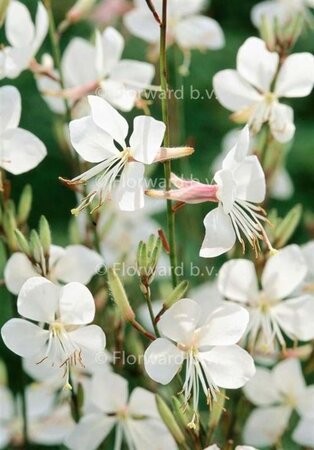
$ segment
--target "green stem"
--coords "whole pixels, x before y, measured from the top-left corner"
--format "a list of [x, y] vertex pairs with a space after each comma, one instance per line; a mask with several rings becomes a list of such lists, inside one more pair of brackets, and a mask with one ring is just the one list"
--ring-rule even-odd
[[[168, 95], [167, 68], [166, 45], [167, 17], [167, 0], [162, 0], [162, 15], [160, 27], [160, 81], [162, 93], [161, 97], [162, 113], [162, 119], [166, 126], [166, 131], [164, 141], [165, 147], [170, 147], [169, 111], [168, 110]], [[176, 287], [178, 282], [176, 273], [177, 263], [175, 233], [175, 214], [172, 208], [172, 202], [168, 199], [167, 204], [168, 239], [170, 250], [169, 254], [171, 267], [171, 273], [173, 286]], [[164, 164], [164, 172], [166, 188], [167, 192], [171, 187], [170, 179], [171, 171], [171, 162], [167, 160]]]
[[[61, 62], [61, 54], [58, 40], [56, 27], [55, 23], [52, 9], [51, 0], [44, 0], [45, 6], [48, 12], [49, 22], [49, 33], [54, 61], [55, 66], [59, 74], [60, 80], [60, 85], [63, 91], [65, 88], [65, 84], [64, 79]], [[68, 103], [67, 99], [64, 99], [64, 101], [66, 112], [66, 121], [69, 122], [71, 121], [71, 110]]]
[[148, 308], [151, 320], [154, 330], [156, 337], [160, 337], [160, 336], [157, 325], [155, 322], [155, 318], [152, 305], [151, 292], [150, 288], [148, 285], [146, 288], [146, 293], [144, 294]]

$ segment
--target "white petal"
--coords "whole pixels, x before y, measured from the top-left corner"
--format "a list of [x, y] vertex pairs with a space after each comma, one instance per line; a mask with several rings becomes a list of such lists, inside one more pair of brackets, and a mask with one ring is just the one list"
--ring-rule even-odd
[[96, 33], [96, 44], [98, 60], [97, 62], [98, 68], [98, 76], [104, 76], [110, 74], [117, 64], [121, 58], [124, 46], [124, 41], [123, 37], [117, 30], [112, 27], [108, 27], [101, 35]]
[[82, 284], [77, 282], [71, 282], [62, 288], [60, 292], [59, 308], [60, 318], [64, 324], [75, 325], [87, 324], [93, 321], [95, 314], [95, 303], [92, 295], [88, 288]]
[[7, 262], [4, 272], [4, 277], [6, 286], [9, 291], [14, 294], [17, 295], [25, 282], [28, 279], [35, 276], [39, 276], [38, 272], [34, 269], [31, 263], [25, 254], [18, 252], [12, 254], [12, 255]]
[[278, 53], [267, 50], [265, 42], [261, 39], [254, 37], [249, 37], [240, 48], [237, 55], [237, 69], [242, 77], [256, 88], [263, 92], [268, 92], [270, 88], [278, 67], [279, 59]]
[[255, 368], [253, 359], [247, 352], [237, 345], [233, 345], [229, 346], [218, 346], [207, 352], [202, 352], [198, 354], [203, 366], [205, 374], [208, 376], [209, 380], [212, 379], [217, 386], [228, 389], [236, 389], [245, 385], [247, 381], [255, 375]]
[[178, 343], [184, 344], [188, 344], [200, 321], [202, 312], [200, 307], [197, 302], [188, 298], [184, 298], [177, 302], [163, 314], [158, 324], [158, 327], [161, 334]]
[[35, 135], [28, 131], [20, 128], [10, 129], [5, 131], [2, 136], [2, 157], [1, 166], [10, 173], [17, 175], [24, 173], [33, 169], [43, 160], [47, 153], [46, 148], [42, 141], [38, 139]]
[[271, 446], [278, 442], [288, 425], [288, 423], [291, 413], [291, 408], [284, 406], [274, 406], [276, 407], [262, 408], [258, 408], [253, 411], [249, 417], [244, 427], [243, 438], [244, 436], [244, 442], [259, 447], [266, 447]]
[[78, 345], [82, 353], [81, 355], [83, 363], [86, 367], [89, 366], [95, 366], [99, 361], [103, 360], [104, 349], [106, 344], [106, 337], [103, 331], [99, 326], [95, 325], [88, 325], [90, 326], [85, 326], [69, 333], [70, 338]]
[[54, 274], [57, 279], [62, 281], [65, 283], [69, 283], [75, 281], [84, 284], [88, 284], [92, 277], [96, 274], [103, 262], [103, 258], [96, 252], [82, 245], [72, 245], [67, 247], [66, 248], [64, 254], [57, 262], [54, 269]]
[[213, 85], [216, 97], [223, 106], [229, 110], [234, 111], [239, 111], [250, 106], [255, 102], [259, 102], [262, 98], [260, 94], [234, 70], [227, 69], [217, 73], [213, 78]]
[[0, 385], [0, 401], [1, 405], [0, 414], [0, 419], [1, 423], [12, 420], [14, 413], [15, 406], [14, 403], [14, 398], [9, 388], [8, 388], [4, 385]]
[[283, 3], [272, 0], [266, 0], [268, 1], [263, 1], [255, 5], [254, 6], [251, 11], [251, 19], [254, 25], [258, 28], [261, 24], [263, 16], [265, 16], [272, 23], [276, 18], [281, 24], [287, 21], [289, 17], [289, 13], [290, 9], [289, 6]]
[[154, 77], [155, 73], [155, 69], [153, 65], [149, 63], [125, 59], [120, 61], [113, 70], [110, 77], [111, 79], [122, 83], [130, 88], [137, 93], [141, 92], [150, 85]]
[[285, 200], [290, 199], [294, 192], [293, 182], [288, 172], [285, 168], [281, 168], [275, 173], [270, 192], [272, 198], [281, 200]]
[[298, 414], [303, 418], [305, 418], [312, 419], [314, 423], [314, 386], [312, 385], [310, 386], [305, 388], [303, 393], [299, 395], [298, 399], [297, 400], [297, 407], [296, 407]]
[[93, 413], [95, 414], [89, 414], [83, 417], [70, 434], [65, 440], [65, 444], [69, 449], [74, 450], [96, 450], [110, 432], [116, 422], [116, 418], [111, 417], [107, 417], [102, 414]]
[[262, 275], [261, 282], [266, 295], [273, 299], [283, 299], [294, 291], [300, 284], [306, 276], [307, 268], [304, 258], [300, 249], [297, 245], [290, 245], [279, 251], [275, 255], [270, 257], [267, 262]]
[[144, 9], [136, 8], [124, 15], [123, 20], [124, 24], [131, 34], [140, 38], [150, 43], [157, 43], [159, 39], [159, 27], [150, 11]]
[[224, 35], [221, 27], [214, 19], [201, 15], [195, 15], [181, 20], [175, 28], [175, 38], [179, 46], [184, 49], [214, 49], [214, 50], [222, 48], [225, 43]]
[[8, 40], [13, 47], [25, 47], [31, 43], [34, 38], [35, 32], [34, 26], [29, 12], [25, 5], [18, 1], [12, 1], [9, 6], [8, 10], [7, 10], [5, 26], [6, 32], [6, 36]]
[[123, 171], [121, 175], [119, 184], [115, 193], [115, 198], [118, 204], [121, 211], [135, 211], [144, 207], [144, 172], [145, 168], [142, 163], [132, 162], [128, 162]]
[[314, 420], [312, 419], [301, 419], [295, 429], [292, 435], [293, 440], [299, 444], [300, 445], [307, 447], [313, 447], [314, 445]]
[[41, 2], [38, 2], [37, 10], [36, 14], [35, 23], [35, 34], [34, 38], [32, 42], [32, 50], [34, 55], [36, 54], [44, 40], [47, 34], [49, 26], [49, 23], [48, 14], [46, 9]]
[[290, 141], [293, 137], [295, 132], [294, 117], [293, 109], [289, 106], [277, 102], [272, 105], [269, 121], [270, 126], [272, 134], [278, 142], [285, 143]]
[[96, 125], [90, 116], [88, 116], [83, 118], [77, 119], [70, 122], [69, 127], [71, 143], [79, 155], [85, 160], [89, 162], [96, 163], [103, 161], [104, 159], [112, 157], [114, 154], [118, 154], [118, 150], [115, 148], [112, 137], [106, 132]]
[[250, 134], [249, 127], [247, 124], [241, 131], [237, 129], [230, 132], [225, 136], [225, 142], [223, 146], [226, 150], [231, 149], [226, 155], [222, 162], [222, 168], [225, 169], [233, 170], [237, 165], [243, 161], [248, 154], [250, 150]]
[[254, 376], [244, 387], [243, 389], [246, 396], [250, 402], [257, 406], [270, 406], [276, 403], [282, 403], [282, 398], [277, 387], [274, 383], [273, 377], [271, 371], [265, 368], [258, 367]]
[[219, 206], [207, 214], [204, 220], [205, 232], [205, 237], [200, 252], [200, 256], [207, 258], [218, 256], [230, 250], [233, 246], [235, 244], [236, 238], [229, 216], [224, 213], [222, 206]]
[[88, 100], [91, 108], [91, 113], [93, 120], [98, 127], [102, 128], [106, 132], [116, 141], [124, 148], [126, 147], [125, 141], [128, 131], [128, 124], [126, 120], [107, 102], [103, 99], [99, 97], [95, 96], [88, 96]]
[[102, 412], [107, 414], [111, 413], [115, 413], [127, 406], [128, 400], [128, 381], [121, 376], [113, 373], [106, 374], [105, 383], [104, 382], [104, 377], [103, 373], [96, 373], [93, 378], [91, 389], [91, 399], [94, 405], [98, 407]]
[[313, 326], [314, 314], [314, 297], [310, 295], [306, 295], [304, 296], [284, 301], [273, 307], [272, 313], [276, 318], [280, 325], [287, 335], [294, 339], [297, 339], [303, 341], [307, 341], [314, 338], [314, 330]]
[[248, 303], [256, 298], [258, 294], [258, 283], [254, 263], [245, 259], [234, 259], [225, 263], [220, 270], [218, 276], [218, 288], [221, 294], [228, 299], [245, 303]]
[[314, 56], [309, 53], [297, 53], [287, 57], [282, 66], [278, 75], [275, 88], [275, 93], [280, 97], [303, 97], [309, 95], [313, 89], [314, 81]]
[[0, 447], [3, 448], [7, 448], [7, 447], [10, 443], [11, 438], [10, 427], [5, 424], [0, 424]]
[[138, 97], [138, 93], [135, 89], [128, 87], [124, 82], [116, 81], [110, 78], [106, 78], [106, 79], [100, 82], [101, 92], [101, 97], [108, 102], [115, 108], [121, 110], [119, 111], [128, 112], [132, 110], [135, 104]]
[[161, 420], [151, 419], [138, 420], [134, 419], [129, 419], [128, 424], [129, 430], [132, 437], [132, 441], [134, 444], [134, 448], [138, 450], [147, 450], [145, 449], [154, 450], [166, 449], [169, 450], [177, 450], [177, 446], [173, 438], [164, 424]]
[[21, 112], [21, 97], [19, 91], [13, 86], [4, 86], [0, 88], [0, 131], [1, 133], [7, 129], [17, 128], [20, 120]]
[[282, 361], [275, 366], [272, 372], [273, 376], [273, 380], [275, 384], [276, 388], [283, 396], [287, 396], [291, 395], [296, 398], [304, 392], [305, 386], [305, 381], [302, 372], [302, 368], [299, 360], [293, 358], [289, 358]]
[[147, 390], [140, 387], [136, 387], [132, 392], [130, 397], [129, 404], [128, 408], [130, 413], [134, 415], [143, 416], [159, 419], [160, 418], [158, 410], [156, 404], [155, 395], [151, 392]]
[[87, 41], [81, 38], [77, 38], [72, 39], [64, 52], [62, 59], [62, 66], [67, 86], [74, 87], [87, 84], [93, 81], [97, 80], [97, 74], [95, 66], [96, 51], [94, 47]]
[[199, 347], [220, 345], [225, 346], [236, 344], [242, 337], [245, 331], [249, 321], [249, 313], [245, 309], [234, 304], [227, 304], [220, 307], [213, 312], [208, 319], [203, 327], [201, 327], [199, 335]]
[[229, 214], [231, 211], [235, 200], [236, 188], [236, 181], [233, 175], [232, 171], [222, 169], [217, 172], [214, 177], [214, 181], [215, 181], [218, 187], [217, 196], [223, 206], [223, 210], [225, 214]]
[[72, 431], [75, 424], [71, 416], [69, 405], [64, 404], [56, 407], [50, 414], [49, 418], [46, 421], [45, 419], [33, 430], [32, 435], [32, 441], [36, 444], [48, 446], [59, 446], [63, 444], [64, 440]]
[[236, 185], [236, 194], [237, 198], [247, 201], [256, 203], [260, 203], [264, 201], [266, 193], [266, 186], [265, 175], [262, 167], [256, 155], [252, 155], [245, 158], [245, 160], [238, 165], [234, 172], [233, 176], [237, 180]]
[[41, 277], [32, 277], [25, 282], [20, 291], [17, 302], [17, 307], [19, 314], [29, 319], [40, 322], [51, 323], [56, 319], [56, 315], [58, 311], [59, 301], [59, 287], [54, 284], [45, 278]]
[[152, 342], [145, 352], [144, 357], [144, 363], [145, 369], [150, 378], [159, 383], [166, 385], [172, 380], [182, 365], [184, 359], [184, 355], [182, 351], [178, 349], [175, 345], [166, 339], [162, 338], [159, 338]]
[[34, 324], [23, 319], [11, 319], [2, 326], [1, 333], [2, 339], [6, 346], [12, 351], [18, 355], [26, 358], [31, 357], [35, 357], [42, 352], [48, 339], [49, 331], [45, 330]]
[[305, 259], [308, 269], [308, 276], [311, 277], [313, 276], [314, 278], [314, 239], [306, 244], [301, 246], [302, 253]]
[[164, 123], [147, 116], [138, 116], [134, 119], [133, 128], [133, 132], [130, 139], [131, 154], [136, 160], [145, 164], [151, 164], [154, 160], [158, 151], [159, 151], [163, 140], [166, 128]]

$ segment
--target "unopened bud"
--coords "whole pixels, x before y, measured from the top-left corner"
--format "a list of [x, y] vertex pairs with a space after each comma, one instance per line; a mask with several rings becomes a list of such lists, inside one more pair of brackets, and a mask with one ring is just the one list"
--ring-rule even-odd
[[294, 16], [294, 17], [285, 29], [284, 34], [286, 45], [288, 48], [292, 48], [295, 44], [299, 37], [303, 29], [305, 21], [304, 18], [304, 14], [301, 13]]
[[27, 222], [31, 210], [32, 204], [32, 190], [31, 185], [26, 185], [23, 190], [21, 195], [20, 198], [17, 211], [17, 222], [19, 226], [22, 225]]
[[109, 285], [113, 298], [115, 302], [119, 308], [122, 316], [124, 320], [132, 322], [135, 320], [135, 314], [129, 303], [126, 293], [120, 279], [114, 269], [110, 268], [108, 271], [108, 281]]
[[88, 14], [96, 3], [96, 0], [78, 0], [68, 12], [66, 16], [68, 21], [71, 23], [73, 23], [77, 22], [87, 16]]
[[32, 230], [30, 234], [30, 250], [32, 258], [35, 262], [41, 265], [43, 261], [43, 251], [42, 246], [39, 235], [38, 234], [35, 230]]
[[156, 402], [157, 408], [162, 419], [165, 424], [177, 443], [181, 445], [185, 443], [185, 437], [178, 424], [172, 412], [168, 406], [162, 398], [162, 397], [157, 394], [156, 397]]
[[180, 401], [177, 397], [178, 396], [173, 396], [172, 399], [174, 414], [178, 422], [181, 427], [186, 428], [188, 425], [190, 421], [189, 416], [188, 418], [187, 408], [183, 407], [182, 408], [183, 402], [184, 401]]
[[226, 398], [225, 391], [223, 388], [216, 393], [216, 401], [215, 401], [211, 403], [212, 407], [211, 408], [209, 421], [208, 425], [209, 429], [214, 430], [220, 422], [221, 416], [224, 411], [224, 407]]
[[183, 298], [189, 288], [189, 282], [187, 281], [181, 281], [176, 287], [165, 300], [163, 304], [164, 308], [168, 309], [179, 300]]
[[81, 234], [80, 232], [78, 220], [74, 219], [76, 218], [71, 218], [70, 222], [69, 223], [69, 237], [71, 244], [81, 244], [82, 240], [81, 239]]
[[45, 256], [49, 255], [50, 251], [51, 241], [51, 233], [49, 224], [45, 216], [41, 216], [39, 223], [39, 236], [40, 240], [43, 250]]
[[276, 43], [276, 39], [273, 21], [269, 19], [266, 15], [263, 15], [262, 17], [260, 29], [260, 34], [262, 39], [264, 40], [269, 51], [275, 51]]
[[152, 282], [154, 278], [162, 247], [161, 239], [156, 235], [150, 235], [150, 236], [146, 244], [142, 240], [139, 244], [137, 252], [137, 264], [139, 272], [141, 283], [141, 287], [144, 292], [146, 292], [148, 287]]
[[10, 1], [11, 0], [0, 0], [0, 27], [2, 26], [5, 19], [6, 14]]
[[7, 244], [10, 249], [10, 250], [15, 251], [17, 250], [17, 244], [15, 235], [15, 231], [17, 227], [17, 225], [15, 215], [15, 208], [14, 203], [10, 200], [6, 203], [3, 218], [3, 227], [6, 238]]
[[30, 247], [25, 237], [21, 232], [20, 230], [16, 229], [15, 232], [16, 239], [18, 246], [23, 253], [30, 257], [31, 255]]
[[278, 248], [282, 248], [289, 240], [295, 231], [301, 219], [302, 215], [302, 204], [297, 204], [291, 209], [283, 220], [279, 224], [276, 229], [274, 233], [274, 247]]
[[169, 160], [176, 159], [184, 157], [189, 156], [194, 153], [194, 148], [190, 147], [171, 147], [169, 148], [161, 148], [156, 157], [155, 158], [154, 162], [163, 162]]

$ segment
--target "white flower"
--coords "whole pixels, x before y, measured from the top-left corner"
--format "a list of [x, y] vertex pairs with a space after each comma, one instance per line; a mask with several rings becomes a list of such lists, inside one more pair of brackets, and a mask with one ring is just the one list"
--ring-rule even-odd
[[263, 16], [272, 21], [276, 19], [280, 24], [284, 25], [291, 20], [298, 14], [301, 13], [305, 15], [305, 19], [310, 18], [310, 8], [314, 8], [314, 4], [313, 0], [269, 0], [258, 3], [254, 6], [251, 11], [251, 19], [253, 23], [258, 28], [261, 24]]
[[208, 213], [204, 219], [205, 237], [200, 252], [200, 257], [213, 257], [218, 256], [230, 250], [234, 245], [237, 239], [245, 249], [243, 237], [245, 237], [251, 246], [257, 251], [259, 239], [266, 240], [266, 235], [261, 222], [265, 220], [263, 209], [255, 204], [264, 201], [266, 189], [264, 172], [257, 157], [253, 155], [248, 155], [250, 142], [248, 126], [242, 130], [237, 142], [224, 159], [222, 163], [222, 169], [215, 173], [214, 180], [217, 184], [217, 191], [218, 207]]
[[12, 86], [2, 86], [0, 90], [0, 167], [14, 175], [18, 175], [26, 172], [34, 168], [43, 160], [47, 153], [46, 147], [35, 135], [28, 131], [18, 127], [21, 115], [21, 98], [17, 89]]
[[[100, 207], [111, 192], [117, 177], [121, 173], [116, 193], [116, 200], [121, 210], [132, 211], [144, 207], [144, 174], [145, 164], [153, 163], [162, 143], [165, 131], [165, 123], [146, 116], [138, 116], [134, 119], [133, 130], [127, 145], [125, 140], [129, 130], [127, 121], [107, 102], [103, 99], [95, 96], [88, 96], [92, 115], [70, 122], [70, 136], [73, 147], [84, 160], [98, 164], [83, 174], [73, 179], [70, 183], [83, 183], [98, 175], [96, 190], [88, 195], [74, 213], [86, 207], [97, 195]], [[117, 143], [122, 150], [118, 150]]]
[[247, 332], [250, 347], [254, 347], [256, 343], [261, 344], [265, 351], [274, 351], [274, 344], [278, 343], [285, 348], [284, 334], [294, 340], [308, 341], [314, 337], [313, 323], [314, 319], [314, 298], [308, 295], [294, 296], [294, 292], [303, 281], [306, 275], [307, 269], [306, 264], [300, 249], [297, 245], [290, 245], [279, 251], [268, 259], [261, 277], [261, 290], [259, 290], [254, 264], [250, 261], [242, 259], [230, 260], [223, 265], [218, 275], [218, 286], [221, 293], [224, 297], [238, 303], [247, 308], [250, 313], [250, 320]]
[[43, 327], [24, 319], [14, 318], [5, 323], [1, 330], [3, 340], [7, 347], [21, 357], [36, 359], [38, 364], [44, 363], [53, 367], [64, 367], [65, 386], [69, 384], [69, 373], [72, 366], [87, 367], [94, 364], [96, 360], [103, 354], [105, 345], [105, 336], [101, 328], [95, 325], [85, 326], [93, 321], [95, 314], [95, 303], [90, 291], [82, 284], [74, 282], [61, 287], [42, 277], [34, 277], [27, 280], [20, 291], [17, 302], [18, 313], [27, 319], [47, 325]]
[[[95, 91], [115, 107], [123, 111], [130, 111], [134, 106], [141, 92], [150, 86], [155, 74], [155, 69], [152, 64], [129, 59], [121, 59], [124, 46], [124, 40], [122, 35], [112, 27], [107, 27], [103, 33], [96, 31], [96, 41], [95, 46], [81, 37], [73, 38], [65, 50], [62, 59], [62, 69], [66, 88], [64, 93], [70, 100], [75, 101], [86, 95]], [[60, 85], [47, 77], [39, 76], [37, 81], [40, 91], [60, 91]], [[58, 113], [64, 112], [64, 108], [54, 97], [49, 95], [44, 97], [52, 110]]]
[[308, 269], [306, 278], [304, 284], [303, 289], [305, 292], [314, 293], [314, 240], [311, 240], [311, 241], [301, 246], [301, 250], [304, 258], [307, 265], [307, 269]]
[[[26, 414], [28, 425], [28, 437], [32, 443], [40, 445], [61, 445], [64, 439], [72, 429], [74, 424], [71, 415], [70, 409], [68, 404], [56, 404], [56, 393], [45, 386], [34, 383], [26, 387]], [[21, 398], [17, 397], [16, 402], [8, 388], [4, 386], [0, 386], [0, 448], [5, 448], [11, 444], [13, 448], [24, 446], [22, 406]]]
[[[224, 45], [224, 37], [222, 29], [216, 21], [210, 18], [200, 14], [204, 4], [204, 0], [169, 0], [168, 5], [167, 42], [170, 44], [176, 42], [183, 50], [196, 49], [221, 49]], [[124, 23], [128, 30], [134, 35], [152, 44], [158, 43], [160, 32], [159, 26], [144, 0], [136, 0], [134, 9], [124, 15]], [[153, 3], [160, 18], [162, 11], [162, 0], [156, 0]]]
[[13, 253], [7, 262], [4, 272], [5, 283], [8, 290], [13, 294], [17, 295], [25, 282], [29, 278], [37, 276], [43, 276], [55, 283], [62, 283], [79, 282], [83, 284], [88, 284], [91, 279], [97, 272], [103, 263], [102, 257], [94, 251], [82, 245], [71, 245], [65, 248], [53, 244], [50, 249], [50, 255], [48, 263], [48, 268], [45, 260], [41, 267], [32, 263], [30, 259], [24, 254], [20, 252]]
[[[289, 199], [293, 195], [294, 189], [293, 182], [288, 172], [282, 165], [275, 173], [272, 180], [270, 180], [270, 185], [269, 192], [272, 198], [283, 200]], [[224, 137], [222, 141], [222, 148], [221, 152], [214, 160], [212, 164], [211, 171], [214, 173], [221, 169], [223, 159], [225, 158], [230, 148], [234, 146], [239, 138], [240, 133], [240, 129], [236, 128], [228, 132]], [[256, 147], [256, 141], [253, 137], [250, 141], [250, 148], [249, 153], [253, 154]]]
[[299, 361], [295, 359], [287, 359], [277, 364], [272, 371], [264, 368], [257, 368], [255, 377], [248, 382], [244, 389], [245, 394], [250, 401], [258, 407], [252, 412], [247, 421], [244, 428], [244, 441], [249, 444], [264, 447], [274, 445], [280, 438], [288, 426], [289, 420], [293, 410], [297, 411], [301, 419], [291, 437], [297, 442], [302, 445], [302, 439], [306, 438], [310, 431], [305, 429], [305, 421], [314, 420], [314, 385], [307, 387], [303, 378], [301, 365]]
[[[151, 378], [161, 384], [168, 384], [180, 370], [184, 361], [186, 362], [185, 379], [183, 389], [186, 404], [193, 395], [193, 407], [195, 414], [198, 409], [199, 393], [201, 388], [209, 403], [215, 399], [220, 387], [230, 389], [236, 389], [243, 386], [255, 373], [254, 362], [250, 355], [236, 344], [241, 338], [245, 331], [249, 318], [247, 312], [241, 307], [231, 308], [227, 305], [217, 308], [206, 318], [205, 323], [201, 307], [193, 300], [187, 298], [179, 301], [163, 314], [158, 324], [159, 329], [162, 336], [151, 343], [145, 353], [144, 358], [145, 369]], [[192, 420], [191, 427], [196, 419], [196, 413]]]
[[6, 16], [5, 27], [6, 37], [10, 45], [0, 50], [0, 79], [5, 77], [12, 78], [18, 77], [23, 70], [27, 69], [38, 51], [48, 31], [48, 15], [46, 10], [42, 3], [38, 2], [35, 24], [33, 24], [30, 13], [24, 4], [16, 0], [12, 0], [9, 5]]
[[106, 378], [96, 375], [93, 381], [91, 395], [95, 408], [94, 412], [84, 416], [64, 443], [72, 450], [96, 450], [115, 426], [115, 450], [121, 450], [123, 441], [127, 444], [129, 449], [138, 450], [148, 449], [153, 450], [165, 449], [170, 450], [176, 450], [176, 444], [160, 418], [155, 402], [154, 394], [140, 387], [135, 388], [128, 399], [128, 381], [116, 374], [109, 374]]
[[[279, 99], [283, 97], [289, 98], [302, 97], [309, 95], [312, 90], [314, 82], [314, 57], [309, 53], [299, 53], [288, 56], [280, 66], [280, 59], [278, 54], [267, 50], [265, 42], [258, 38], [252, 37], [245, 41], [238, 51], [237, 60], [237, 70], [224, 70], [217, 73], [213, 79], [214, 90], [219, 102], [228, 109], [235, 112], [232, 117], [241, 123], [248, 123], [252, 129], [254, 133], [258, 133], [265, 122], [269, 123], [271, 132], [275, 139], [281, 142], [286, 142], [292, 139], [295, 129], [293, 118], [293, 111], [291, 107], [280, 103]], [[273, 81], [276, 80], [273, 88]]]

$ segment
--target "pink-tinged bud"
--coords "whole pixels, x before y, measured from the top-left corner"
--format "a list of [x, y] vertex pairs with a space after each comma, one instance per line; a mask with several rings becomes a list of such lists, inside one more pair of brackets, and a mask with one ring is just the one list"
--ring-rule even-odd
[[68, 12], [66, 18], [67, 16], [67, 20], [71, 23], [75, 23], [87, 16], [96, 3], [96, 0], [77, 0], [77, 1], [73, 6]]
[[205, 184], [192, 180], [185, 180], [178, 177], [172, 173], [171, 176], [171, 182], [178, 188], [169, 191], [149, 190], [145, 191], [146, 195], [156, 198], [163, 199], [167, 199], [184, 203], [191, 203], [191, 204], [207, 202], [218, 202], [217, 194], [218, 186], [216, 185], [209, 185]]
[[168, 160], [181, 158], [184, 157], [189, 156], [194, 153], [194, 148], [190, 147], [172, 147], [168, 148], [162, 147], [155, 158], [154, 162], [163, 162]]
[[89, 94], [94, 92], [97, 88], [99, 84], [98, 80], [95, 80], [80, 86], [72, 88], [56, 91], [44, 91], [45, 94], [48, 95], [55, 97], [59, 97], [68, 99], [74, 101], [74, 102], [81, 99], [81, 98], [86, 96]]

